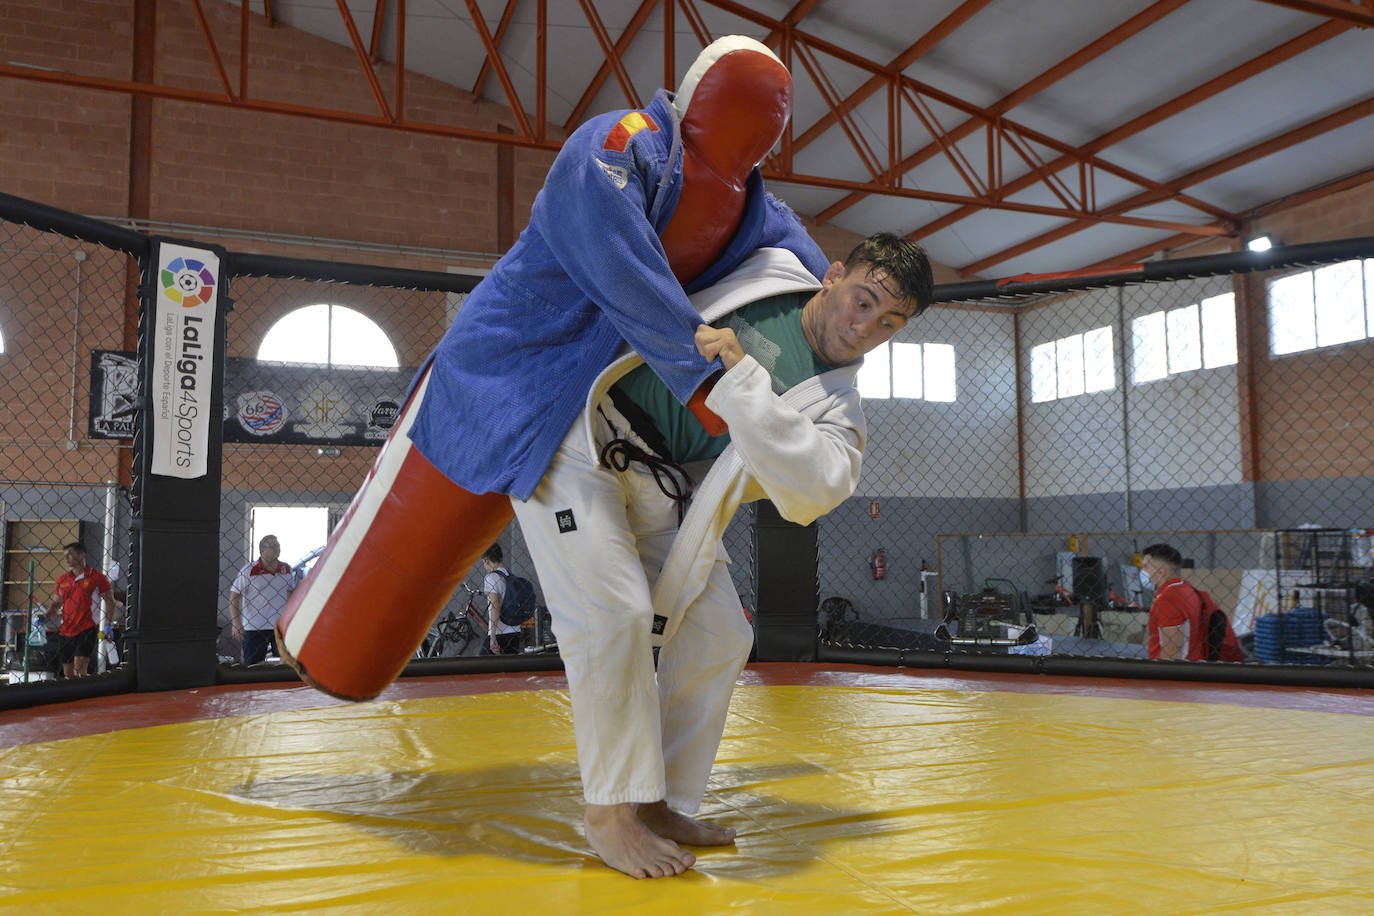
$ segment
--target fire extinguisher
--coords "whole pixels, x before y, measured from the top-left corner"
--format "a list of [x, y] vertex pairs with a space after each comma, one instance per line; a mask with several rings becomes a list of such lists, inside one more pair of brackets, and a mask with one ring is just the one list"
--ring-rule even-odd
[[870, 565], [874, 580], [883, 580], [885, 577], [886, 566], [885, 559], [885, 552], [883, 548], [879, 548], [870, 557]]

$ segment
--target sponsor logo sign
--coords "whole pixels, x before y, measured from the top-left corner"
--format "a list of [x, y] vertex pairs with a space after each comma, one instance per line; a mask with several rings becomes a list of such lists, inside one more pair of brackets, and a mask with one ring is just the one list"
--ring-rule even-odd
[[268, 437], [277, 434], [287, 424], [287, 411], [282, 399], [270, 390], [254, 390], [237, 396], [237, 409], [235, 415], [244, 430], [255, 437]]
[[151, 310], [152, 372], [149, 404], [152, 435], [152, 474], [188, 479], [206, 475], [209, 432], [212, 356], [214, 352], [219, 259], [213, 252], [170, 243], [159, 244], [157, 281]]
[[364, 432], [364, 437], [370, 441], [381, 441], [386, 439], [399, 416], [400, 404], [395, 400], [383, 398], [377, 401], [369, 411], [368, 424]]
[[[398, 418], [401, 405], [415, 370], [411, 368], [340, 367], [260, 361], [255, 359], [230, 357], [225, 360], [223, 391], [223, 442], [242, 443], [304, 444], [342, 446], [382, 445]], [[89, 434], [92, 438], [131, 439], [137, 392], [137, 365], [134, 353], [94, 350], [92, 358], [92, 383]]]

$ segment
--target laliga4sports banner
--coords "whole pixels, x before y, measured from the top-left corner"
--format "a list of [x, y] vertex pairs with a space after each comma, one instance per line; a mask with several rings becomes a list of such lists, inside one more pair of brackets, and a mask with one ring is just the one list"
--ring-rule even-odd
[[220, 266], [219, 257], [209, 251], [166, 242], [159, 244], [158, 267], [152, 300], [150, 405], [152, 420], [152, 474], [188, 479], [203, 477], [207, 471], [212, 372]]

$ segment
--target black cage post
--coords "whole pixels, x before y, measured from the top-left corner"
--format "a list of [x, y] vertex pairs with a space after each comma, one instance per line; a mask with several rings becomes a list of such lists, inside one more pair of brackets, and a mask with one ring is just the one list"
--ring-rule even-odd
[[157, 368], [154, 358], [155, 317], [167, 304], [159, 300], [164, 284], [158, 273], [162, 246], [175, 240], [155, 238], [149, 257], [144, 261], [140, 291], [139, 363], [142, 368], [140, 411], [136, 422], [133, 477], [133, 549], [138, 601], [138, 617], [135, 656], [138, 690], [145, 691], [205, 686], [215, 683], [218, 589], [226, 317], [229, 310], [227, 256], [222, 248], [195, 243], [179, 243], [215, 254], [220, 262], [213, 322], [214, 345], [203, 355], [195, 373], [203, 380], [208, 372], [210, 389], [196, 391], [194, 407], [208, 414], [204, 475], [184, 478], [153, 473], [154, 436], [158, 431], [158, 405], [152, 403]]
[[817, 635], [816, 613], [819, 601], [818, 529], [815, 523], [803, 527], [784, 519], [770, 501], [759, 501], [754, 532], [757, 582], [756, 607], [756, 657], [758, 661], [783, 661], [806, 662], [816, 660]]

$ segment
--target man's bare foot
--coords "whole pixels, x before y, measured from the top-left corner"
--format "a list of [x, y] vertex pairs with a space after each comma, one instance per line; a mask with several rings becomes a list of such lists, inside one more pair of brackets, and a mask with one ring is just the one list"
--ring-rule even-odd
[[729, 845], [734, 842], [737, 833], [734, 829], [721, 826], [711, 822], [690, 817], [671, 808], [661, 800], [656, 802], [639, 804], [636, 811], [638, 818], [655, 834], [684, 845], [703, 846], [716, 846]]
[[599, 857], [609, 866], [635, 878], [679, 876], [695, 863], [695, 856], [677, 845], [673, 840], [657, 833], [636, 815], [637, 804], [626, 803], [613, 805], [587, 805], [584, 817], [584, 827], [588, 841]]

